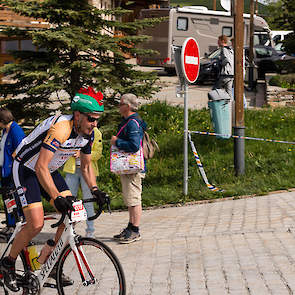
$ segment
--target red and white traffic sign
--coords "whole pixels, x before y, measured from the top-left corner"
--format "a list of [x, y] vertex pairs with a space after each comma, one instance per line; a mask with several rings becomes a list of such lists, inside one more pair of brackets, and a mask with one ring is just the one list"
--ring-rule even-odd
[[183, 47], [182, 45], [181, 59], [182, 67], [184, 75], [188, 82], [192, 83], [196, 81], [198, 77], [199, 73], [200, 64], [199, 63], [199, 47], [197, 42], [194, 38], [190, 37], [184, 41]]

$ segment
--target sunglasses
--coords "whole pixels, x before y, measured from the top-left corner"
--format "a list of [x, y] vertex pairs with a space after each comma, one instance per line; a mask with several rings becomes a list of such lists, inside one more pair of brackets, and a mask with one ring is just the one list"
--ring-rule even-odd
[[85, 113], [80, 113], [87, 117], [88, 122], [92, 123], [96, 121], [97, 123], [99, 119], [100, 118], [95, 118]]

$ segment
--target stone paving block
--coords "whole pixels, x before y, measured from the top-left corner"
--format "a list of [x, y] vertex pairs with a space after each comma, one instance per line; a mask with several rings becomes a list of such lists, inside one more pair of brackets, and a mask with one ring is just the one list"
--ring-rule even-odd
[[[95, 222], [96, 228], [95, 235], [112, 249], [119, 258], [125, 273], [128, 290], [127, 294], [138, 295], [166, 295], [175, 294], [180, 295], [187, 294], [206, 295], [219, 294], [276, 295], [295, 294], [295, 282], [294, 278], [295, 270], [295, 192], [273, 194], [266, 196], [223, 201], [214, 203], [147, 210], [143, 210], [141, 230], [142, 240], [128, 245], [119, 244], [112, 240], [112, 236], [120, 231], [128, 223], [128, 213], [123, 211], [110, 214], [104, 214]], [[43, 232], [36, 239], [41, 244], [54, 235], [54, 231], [46, 221]], [[76, 232], [83, 235], [85, 231], [85, 223], [76, 224]], [[54, 291], [45, 289], [43, 294], [56, 295]], [[89, 295], [86, 290], [78, 295]], [[0, 251], [4, 250], [4, 244], [0, 244]]]

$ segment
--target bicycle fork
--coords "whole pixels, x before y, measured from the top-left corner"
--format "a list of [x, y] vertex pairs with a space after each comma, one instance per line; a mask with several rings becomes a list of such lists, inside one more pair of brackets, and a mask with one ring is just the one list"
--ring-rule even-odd
[[[73, 244], [70, 242], [73, 253], [78, 267], [82, 282], [83, 286], [88, 286], [96, 283], [96, 280], [91, 269], [86, 256], [85, 255], [84, 251], [81, 245], [78, 246], [78, 248], [74, 242]], [[81, 259], [90, 277], [90, 280], [86, 280], [85, 274], [84, 274], [81, 262]]]

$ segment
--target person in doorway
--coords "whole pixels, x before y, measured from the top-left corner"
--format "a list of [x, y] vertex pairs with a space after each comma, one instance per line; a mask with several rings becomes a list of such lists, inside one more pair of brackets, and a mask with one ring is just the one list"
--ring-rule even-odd
[[219, 77], [215, 84], [214, 83], [213, 89], [224, 89], [228, 94], [231, 99], [232, 99], [232, 90], [234, 75], [234, 54], [233, 50], [228, 44], [228, 37], [225, 35], [221, 35], [218, 39], [218, 45], [221, 49], [221, 53], [219, 59], [219, 66], [220, 70]]
[[[80, 158], [80, 153], [79, 151], [65, 163], [63, 171], [66, 173], [65, 180], [71, 192], [75, 196], [77, 196], [79, 187], [81, 185], [82, 194], [84, 200], [92, 198], [91, 192], [86, 182], [83, 177], [80, 167], [81, 163]], [[100, 131], [95, 126], [94, 130], [94, 137], [93, 144], [91, 150], [91, 164], [93, 168], [96, 178], [99, 174], [98, 169], [98, 165], [97, 161], [101, 158], [102, 154], [102, 135]], [[86, 237], [94, 237], [94, 233], [95, 229], [93, 220], [87, 220], [86, 223], [87, 227], [86, 228]], [[94, 208], [93, 203], [85, 203], [84, 205], [87, 212], [88, 217], [94, 216]]]
[[[118, 136], [112, 136], [111, 140], [111, 144], [116, 146], [121, 150], [128, 152], [137, 152], [140, 148], [144, 132], [147, 126], [145, 122], [140, 118], [136, 111], [138, 107], [138, 103], [136, 95], [128, 93], [121, 96], [119, 107], [119, 111], [123, 118], [118, 127], [118, 132], [123, 126], [122, 130]], [[120, 243], [126, 244], [137, 241], [141, 239], [139, 228], [142, 212], [142, 204], [141, 200], [142, 188], [142, 180], [145, 175], [143, 170], [143, 172], [132, 174], [121, 174], [120, 177], [122, 188], [123, 199], [125, 204], [128, 208], [129, 216], [129, 222], [126, 228], [120, 233], [112, 237]]]
[[[6, 108], [0, 108], [0, 127], [2, 130], [0, 146], [0, 165], [1, 185], [3, 189], [13, 187], [12, 169], [13, 159], [13, 154], [17, 147], [25, 136], [23, 129], [15, 122], [12, 113]], [[5, 228], [0, 231], [0, 233], [8, 238], [14, 230], [15, 224], [15, 220], [12, 214], [7, 212], [5, 201], [8, 198], [4, 192], [2, 195], [5, 214], [5, 219], [4, 223], [6, 224]]]

